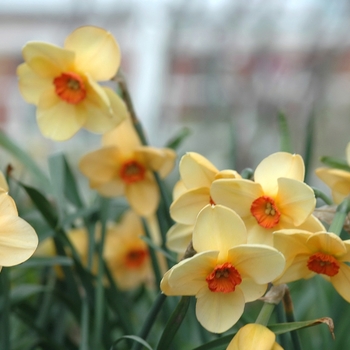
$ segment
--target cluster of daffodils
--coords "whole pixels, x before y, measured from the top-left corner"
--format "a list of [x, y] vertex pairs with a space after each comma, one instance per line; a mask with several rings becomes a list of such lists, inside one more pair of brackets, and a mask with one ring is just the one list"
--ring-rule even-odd
[[[174, 165], [176, 154], [172, 149], [151, 147], [143, 144], [132, 123], [128, 109], [123, 100], [110, 88], [97, 82], [112, 80], [116, 76], [121, 60], [120, 50], [113, 36], [104, 29], [90, 26], [86, 26], [77, 29], [66, 38], [63, 48], [43, 42], [29, 42], [22, 51], [25, 62], [18, 67], [19, 86], [24, 100], [37, 106], [36, 115], [39, 128], [44, 136], [56, 141], [63, 141], [71, 138], [82, 128], [95, 133], [102, 134], [101, 148], [83, 156], [79, 163], [80, 170], [89, 180], [90, 187], [105, 197], [125, 197], [134, 213], [128, 212], [120, 223], [109, 223], [104, 251], [104, 257], [120, 289], [131, 289], [143, 283], [149, 283], [152, 279], [147, 245], [141, 238], [144, 233], [140, 216], [151, 222], [159, 204], [160, 194], [156, 179], [155, 172], [162, 178], [168, 175]], [[68, 235], [85, 264], [87, 260], [88, 244], [86, 228], [82, 227], [70, 231]], [[54, 253], [53, 241], [48, 241], [39, 249], [38, 254]], [[99, 240], [99, 227], [95, 239]]]
[[[207, 160], [197, 153], [188, 153], [181, 159], [179, 167], [181, 179], [176, 185], [173, 194], [174, 200], [170, 209], [171, 216], [176, 222], [167, 235], [169, 249], [184, 255], [184, 259], [170, 269], [165, 275], [161, 284], [162, 291], [167, 295], [194, 295], [197, 299], [196, 312], [199, 322], [209, 331], [220, 333], [227, 330], [237, 322], [244, 310], [245, 303], [260, 298], [265, 292], [269, 283], [276, 285], [314, 276], [319, 274], [329, 280], [344, 299], [350, 302], [350, 266], [350, 240], [343, 241], [335, 234], [327, 231], [320, 221], [313, 214], [316, 203], [314, 192], [304, 181], [304, 163], [300, 156], [282, 152], [278, 152], [267, 157], [256, 168], [253, 179], [243, 179], [236, 171], [230, 170], [219, 171]], [[338, 191], [343, 190], [343, 198], [350, 193], [349, 183], [345, 194], [345, 179], [339, 180], [340, 175], [336, 172], [337, 179], [332, 183], [343, 184], [335, 187]], [[240, 336], [238, 335], [228, 349], [238, 349]], [[271, 337], [271, 346], [265, 349], [270, 349], [275, 340]], [[186, 251], [186, 244], [193, 248]], [[248, 332], [248, 327], [239, 333]], [[274, 349], [281, 348], [277, 345]]]

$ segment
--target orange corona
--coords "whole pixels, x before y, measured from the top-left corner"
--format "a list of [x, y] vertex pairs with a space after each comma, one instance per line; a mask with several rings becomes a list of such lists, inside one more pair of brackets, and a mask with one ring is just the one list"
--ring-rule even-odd
[[307, 264], [307, 267], [312, 271], [318, 274], [322, 274], [326, 275], [330, 277], [334, 276], [338, 273], [340, 266], [339, 262], [331, 255], [326, 254], [321, 252], [317, 252], [309, 257]]
[[267, 196], [263, 196], [253, 201], [251, 206], [250, 211], [257, 221], [259, 225], [265, 228], [272, 228], [276, 226], [279, 222], [281, 215], [273, 199]]
[[68, 103], [73, 104], [77, 104], [86, 98], [86, 89], [82, 78], [77, 74], [73, 72], [67, 72], [60, 75], [60, 76], [55, 78], [53, 82], [55, 86], [55, 92], [60, 98]]
[[232, 265], [232, 264], [227, 262], [223, 264], [217, 265], [213, 271], [206, 277], [206, 281], [208, 284], [208, 288], [213, 292], [219, 292], [226, 293], [233, 292], [236, 286], [240, 284], [242, 281], [241, 275], [239, 273]]
[[128, 184], [136, 182], [141, 181], [144, 179], [146, 170], [144, 166], [137, 161], [135, 160], [131, 160], [124, 162], [121, 168], [120, 172], [120, 176], [123, 181]]

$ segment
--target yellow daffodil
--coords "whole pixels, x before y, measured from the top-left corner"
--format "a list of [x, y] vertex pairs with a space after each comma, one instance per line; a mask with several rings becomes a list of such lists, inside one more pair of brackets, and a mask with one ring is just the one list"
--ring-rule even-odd
[[210, 187], [214, 180], [224, 178], [242, 178], [235, 170], [226, 170], [220, 171], [210, 162], [204, 157], [197, 153], [189, 152], [181, 158], [179, 166], [181, 189], [179, 185], [175, 187], [173, 195], [174, 196], [174, 200], [170, 208], [170, 213], [173, 219], [178, 223], [190, 225], [194, 223], [199, 212], [202, 209], [208, 204], [215, 204], [210, 195]]
[[350, 240], [342, 241], [337, 235], [323, 231], [314, 233], [307, 231], [290, 229], [278, 231], [274, 233], [274, 246], [286, 257], [286, 266], [282, 275], [274, 281], [274, 284], [288, 283], [303, 278], [310, 278], [317, 274], [320, 275], [332, 283], [334, 287], [337, 291], [346, 301], [350, 302], [350, 265]]
[[[118, 288], [125, 290], [132, 289], [144, 283], [148, 284], [153, 281], [153, 276], [147, 244], [141, 237], [144, 236], [144, 231], [140, 217], [132, 211], [127, 211], [122, 217], [119, 223], [108, 222], [103, 253], [103, 256], [110, 271], [117, 284]], [[88, 235], [87, 230], [83, 227], [69, 230], [67, 236], [79, 255], [84, 265], [87, 265], [88, 255]], [[52, 239], [47, 239], [40, 244], [36, 254], [41, 256], [54, 255], [56, 254], [55, 248]], [[97, 274], [97, 256], [94, 256], [92, 272]], [[95, 235], [96, 240], [99, 240], [101, 232], [100, 231], [101, 227], [97, 224]], [[62, 275], [60, 270], [57, 270], [59, 276]]]
[[26, 221], [19, 217], [15, 203], [11, 197], [7, 194], [8, 186], [2, 173], [0, 179], [1, 186], [0, 195], [0, 271], [3, 266], [12, 266], [17, 265], [27, 260], [34, 252], [38, 244], [38, 238], [34, 229]]
[[87, 176], [90, 182], [90, 187], [97, 190], [103, 196], [112, 197], [125, 195], [132, 209], [140, 215], [144, 216], [148, 216], [152, 214], [156, 211], [159, 201], [159, 190], [153, 172], [158, 172], [161, 177], [165, 177], [173, 168], [176, 156], [173, 150], [165, 148], [160, 149], [147, 146], [142, 146], [131, 124], [130, 120], [126, 120], [116, 128], [104, 135], [103, 140], [104, 147], [85, 155], [81, 160], [79, 166], [82, 173]]
[[301, 156], [282, 152], [278, 152], [267, 157], [257, 166], [254, 176], [254, 182], [242, 179], [221, 179], [214, 181], [211, 187], [211, 196], [215, 203], [224, 205], [236, 211], [245, 222], [248, 232], [248, 242], [272, 245], [272, 232], [281, 229], [298, 227], [305, 230], [316, 231], [324, 229], [322, 225], [312, 214], [316, 202], [313, 190], [303, 182], [304, 176], [304, 164]]
[[198, 252], [193, 257], [183, 260], [169, 270], [164, 276], [161, 282], [161, 290], [167, 295], [195, 295], [197, 299], [196, 308], [196, 316], [200, 323], [209, 331], [219, 333], [226, 331], [237, 322], [243, 312], [245, 303], [256, 300], [264, 294], [268, 283], [278, 276], [282, 272], [284, 265], [284, 256], [272, 247], [260, 245], [247, 244], [247, 233], [243, 222], [235, 212], [228, 208], [218, 205], [214, 206], [208, 205], [199, 213], [193, 233], [193, 248]]
[[276, 337], [274, 333], [264, 326], [259, 324], [247, 324], [239, 330], [230, 343], [227, 348], [227, 350], [284, 350], [281, 346], [275, 342]]
[[121, 58], [119, 48], [112, 34], [101, 28], [86, 25], [75, 30], [67, 37], [63, 48], [42, 42], [30, 42], [25, 45], [22, 52], [25, 62], [18, 67], [17, 72], [21, 94], [26, 101], [37, 106], [37, 121], [42, 134], [46, 137], [60, 141], [70, 139], [80, 128], [85, 128], [90, 131], [98, 133], [103, 133], [119, 124], [129, 114], [122, 100], [110, 88], [98, 86], [97, 81], [107, 81], [114, 77], [119, 67]]
[[190, 243], [192, 238], [192, 234], [194, 227], [194, 225], [184, 225], [186, 224], [175, 223], [168, 231], [166, 237], [166, 244], [167, 248], [175, 252], [183, 255], [183, 254]]
[[[315, 170], [316, 175], [331, 188], [334, 203], [339, 204], [348, 196], [350, 195], [350, 172], [343, 170], [339, 169], [323, 168], [319, 168]], [[346, 149], [347, 161], [350, 167], [350, 144], [349, 142]]]

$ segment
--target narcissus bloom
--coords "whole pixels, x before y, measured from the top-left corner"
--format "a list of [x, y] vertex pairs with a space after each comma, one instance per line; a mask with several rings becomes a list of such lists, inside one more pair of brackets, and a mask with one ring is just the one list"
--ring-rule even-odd
[[215, 179], [230, 178], [242, 178], [235, 170], [226, 170], [220, 171], [210, 162], [206, 158], [199, 154], [194, 152], [189, 152], [182, 157], [179, 164], [181, 190], [179, 189], [180, 185], [178, 183], [173, 192], [174, 200], [170, 208], [170, 213], [172, 217], [176, 222], [189, 225], [194, 224], [199, 211], [209, 204], [215, 204], [210, 195], [211, 185]]
[[286, 259], [286, 266], [282, 275], [272, 283], [278, 284], [291, 282], [303, 278], [310, 278], [317, 274], [320, 275], [332, 283], [334, 287], [337, 291], [346, 301], [350, 302], [350, 265], [350, 240], [343, 241], [335, 234], [323, 231], [314, 233], [295, 229], [278, 231], [273, 234], [274, 238], [274, 245], [279, 251], [283, 253]]
[[1, 178], [0, 182], [1, 186], [0, 191], [0, 271], [3, 266], [12, 266], [17, 265], [27, 260], [34, 252], [38, 244], [38, 238], [34, 229], [26, 221], [19, 217], [15, 203], [11, 197], [7, 193], [8, 188], [5, 179], [1, 173], [0, 179]]
[[117, 125], [127, 117], [128, 113], [123, 101], [110, 88], [98, 86], [97, 81], [106, 81], [115, 76], [120, 64], [120, 50], [112, 34], [103, 29], [91, 26], [85, 26], [77, 29], [68, 36], [64, 44], [64, 48], [41, 42], [30, 42], [24, 46], [22, 51], [25, 62], [18, 67], [17, 72], [19, 79], [19, 87], [22, 95], [27, 102], [37, 106], [36, 116], [39, 127], [44, 136], [59, 141], [66, 140], [72, 137], [79, 129], [84, 128], [95, 133], [103, 133]]
[[[339, 169], [323, 168], [319, 168], [315, 170], [316, 175], [331, 188], [334, 203], [339, 204], [348, 196], [350, 195], [350, 172], [343, 170]], [[346, 149], [347, 161], [350, 167], [350, 144], [349, 142]]]
[[262, 325], [258, 324], [247, 324], [238, 331], [228, 346], [226, 350], [284, 350], [281, 346], [275, 342], [276, 335], [266, 327]]
[[219, 205], [213, 206], [208, 205], [199, 213], [193, 235], [193, 248], [198, 252], [193, 257], [183, 260], [169, 270], [164, 276], [161, 282], [161, 289], [165, 295], [195, 295], [197, 299], [196, 308], [196, 316], [200, 323], [209, 331], [219, 333], [226, 331], [237, 322], [243, 312], [245, 303], [256, 300], [264, 294], [267, 288], [267, 284], [275, 278], [282, 272], [284, 265], [284, 258], [282, 254], [272, 247], [260, 245], [247, 244], [247, 233], [243, 222], [237, 214], [230, 209]]
[[316, 201], [313, 190], [303, 182], [304, 176], [304, 164], [301, 156], [282, 152], [278, 152], [267, 157], [257, 166], [254, 176], [254, 182], [242, 179], [221, 179], [214, 181], [211, 187], [211, 196], [215, 203], [224, 205], [236, 211], [245, 222], [248, 232], [248, 242], [272, 245], [272, 232], [281, 229], [298, 227], [305, 230], [316, 231], [324, 229], [321, 223], [311, 214], [315, 208]]
[[142, 146], [131, 124], [130, 120], [126, 120], [120, 125], [103, 136], [103, 143], [104, 147], [100, 149], [87, 154], [81, 160], [79, 166], [82, 173], [87, 176], [90, 182], [90, 187], [97, 190], [102, 196], [113, 197], [125, 195], [132, 209], [138, 214], [144, 216], [148, 216], [152, 214], [156, 211], [159, 201], [159, 190], [153, 172], [158, 172], [161, 177], [165, 177], [172, 169], [174, 165], [176, 154], [173, 150], [165, 148], [157, 148], [146, 146]]

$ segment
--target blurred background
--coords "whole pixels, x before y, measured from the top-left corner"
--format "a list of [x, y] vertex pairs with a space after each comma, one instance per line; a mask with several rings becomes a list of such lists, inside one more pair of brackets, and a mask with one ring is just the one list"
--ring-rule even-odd
[[313, 114], [315, 133], [312, 167], [321, 166], [318, 160], [321, 155], [345, 156], [345, 148], [350, 138], [350, 2], [343, 0], [293, 0], [289, 1], [269, 0], [190, 0], [0, 0], [0, 124], [14, 139], [38, 159], [46, 159], [46, 155], [61, 149], [79, 157], [100, 145], [100, 136], [81, 131], [71, 140], [59, 143], [44, 139], [39, 132], [35, 120], [35, 107], [24, 102], [17, 88], [16, 67], [22, 62], [21, 49], [26, 42], [33, 40], [49, 42], [61, 46], [66, 36], [77, 27], [84, 25], [97, 25], [111, 31], [119, 43], [122, 53], [122, 69], [128, 82], [137, 113], [152, 145], [163, 146], [185, 126], [192, 131], [179, 150], [180, 155], [187, 151], [196, 151], [207, 157], [220, 169], [233, 167], [240, 171], [246, 167], [255, 167], [266, 155], [279, 150], [277, 113], [283, 110], [291, 128], [294, 151], [303, 154], [305, 150], [308, 120]]

